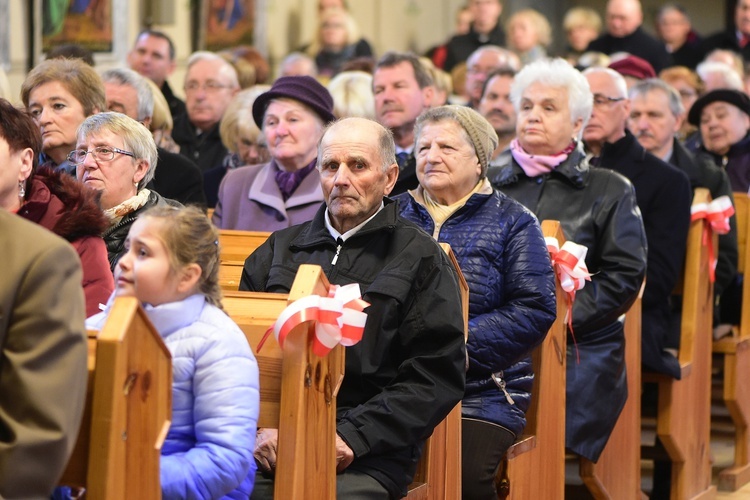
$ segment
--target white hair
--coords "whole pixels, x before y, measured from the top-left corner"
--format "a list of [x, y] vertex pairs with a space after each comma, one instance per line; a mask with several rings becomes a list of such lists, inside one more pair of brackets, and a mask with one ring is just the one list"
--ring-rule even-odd
[[560, 58], [538, 60], [527, 65], [516, 75], [510, 89], [510, 97], [517, 113], [519, 112], [522, 95], [525, 89], [536, 82], [547, 86], [567, 89], [568, 103], [572, 121], [583, 120], [579, 135], [579, 139], [591, 115], [593, 107], [593, 97], [587, 80], [583, 75], [566, 61]]
[[697, 65], [696, 72], [704, 83], [711, 74], [720, 74], [724, 83], [723, 88], [744, 91], [744, 86], [741, 78], [734, 68], [722, 62], [714, 61], [705, 61]]
[[[608, 75], [617, 89], [618, 96], [617, 97], [628, 98], [628, 91], [627, 84], [623, 76], [618, 72], [611, 68], [595, 67], [591, 67], [583, 71], [584, 76], [589, 74], [602, 73]], [[614, 97], [613, 95], [608, 97]]]
[[189, 71], [192, 66], [201, 61], [216, 61], [220, 63], [220, 67], [219, 72], [225, 75], [229, 80], [229, 84], [234, 88], [240, 88], [239, 81], [237, 72], [233, 65], [221, 56], [213, 52], [205, 51], [196, 51], [190, 55], [187, 65], [186, 79]]

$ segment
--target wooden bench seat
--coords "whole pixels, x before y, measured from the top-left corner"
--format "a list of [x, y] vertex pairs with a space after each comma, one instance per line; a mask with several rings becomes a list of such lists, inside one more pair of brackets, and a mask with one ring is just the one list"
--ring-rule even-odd
[[[746, 318], [746, 311], [750, 311], [750, 279], [745, 278], [743, 282], [742, 314], [740, 324], [733, 329], [732, 335], [713, 342], [713, 352], [722, 355], [724, 359], [723, 374], [723, 399], [730, 413], [735, 429], [735, 449], [733, 465], [719, 473], [719, 490], [736, 491], [750, 481], [750, 318]], [[734, 197], [738, 232], [738, 272], [744, 276], [750, 259], [750, 246], [747, 239], [750, 234], [750, 201], [746, 193], [734, 193]]]
[[641, 467], [640, 463], [641, 453], [641, 361], [642, 299], [645, 283], [641, 287], [637, 298], [624, 317], [625, 351], [625, 359], [627, 374], [628, 399], [597, 463], [580, 457], [580, 476], [593, 497], [598, 500], [620, 498], [646, 498], [641, 489]]
[[[657, 435], [666, 449], [672, 464], [671, 500], [715, 498], [717, 488], [711, 484], [710, 444], [710, 415], [711, 353], [713, 305], [713, 285], [709, 279], [709, 247], [703, 244], [704, 221], [698, 220], [690, 224], [682, 283], [681, 341], [678, 358], [682, 369], [682, 376], [680, 380], [664, 375], [644, 372], [643, 381], [658, 383]], [[699, 188], [695, 190], [693, 204], [711, 202], [710, 195], [707, 189]], [[714, 233], [712, 245], [717, 248], [717, 239]]]
[[[564, 499], [565, 467], [565, 397], [567, 325], [565, 319], [569, 308], [558, 279], [556, 279], [557, 317], [541, 345], [534, 350], [532, 357], [535, 375], [530, 406], [526, 415], [527, 423], [524, 433], [508, 451], [496, 477], [496, 485], [500, 498], [521, 499]], [[557, 238], [560, 247], [565, 241], [559, 221], [542, 221], [543, 235]]]
[[[298, 337], [293, 348], [286, 348], [290, 343], [289, 336], [282, 350], [274, 338], [269, 338], [261, 350], [257, 350], [258, 342], [290, 301], [312, 294], [327, 295], [329, 285], [319, 266], [302, 265], [289, 295], [248, 292], [226, 292], [224, 299], [225, 310], [244, 332], [259, 364], [261, 409], [258, 423], [259, 427], [279, 427], [279, 439], [275, 499], [298, 498], [335, 499], [335, 397], [343, 376], [345, 351], [340, 345], [324, 358], [315, 357], [309, 345], [303, 349], [301, 342], [313, 334], [310, 325], [298, 327], [294, 332]], [[460, 404], [436, 428], [428, 441], [407, 499], [454, 499], [460, 497]], [[305, 417], [289, 430], [289, 414]]]
[[94, 500], [143, 499], [160, 499], [161, 495], [159, 468], [161, 447], [166, 437], [171, 420], [172, 372], [170, 353], [134, 297], [116, 298], [104, 328], [99, 332], [89, 332], [89, 378], [84, 415], [75, 448], [59, 484], [86, 490], [86, 498]]

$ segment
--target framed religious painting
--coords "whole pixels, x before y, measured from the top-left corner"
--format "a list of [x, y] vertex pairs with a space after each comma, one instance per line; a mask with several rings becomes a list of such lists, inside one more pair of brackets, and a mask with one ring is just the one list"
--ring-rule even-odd
[[198, 15], [194, 18], [196, 49], [212, 51], [218, 51], [240, 45], [255, 45], [263, 25], [262, 21], [264, 0], [200, 0], [200, 9], [195, 9]]
[[113, 62], [124, 59], [128, 50], [127, 31], [128, 22], [122, 22], [130, 19], [130, 11], [132, 2], [119, 0], [34, 0], [33, 22], [41, 29], [35, 29], [34, 46], [34, 55], [37, 62], [41, 59], [41, 55], [47, 53], [51, 48], [70, 44], [77, 45], [93, 52], [96, 62]]

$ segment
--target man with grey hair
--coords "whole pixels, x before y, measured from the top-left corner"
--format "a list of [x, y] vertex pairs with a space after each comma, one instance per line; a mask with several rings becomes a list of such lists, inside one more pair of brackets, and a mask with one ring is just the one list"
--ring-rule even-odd
[[649, 62], [657, 74], [663, 69], [672, 65], [671, 55], [667, 52], [664, 44], [644, 31], [641, 26], [643, 22], [643, 13], [641, 4], [639, 0], [610, 0], [607, 2], [605, 20], [608, 31], [589, 44], [587, 51], [601, 52], [608, 55], [620, 52], [626, 52], [642, 58]]
[[228, 151], [221, 141], [219, 126], [222, 117], [232, 98], [240, 90], [237, 74], [232, 65], [220, 56], [211, 52], [200, 51], [192, 54], [189, 59], [184, 85], [187, 114], [174, 118], [173, 138], [180, 147], [180, 153], [195, 162], [204, 173], [209, 170], [221, 167]]
[[594, 106], [591, 118], [584, 131], [583, 138], [587, 149], [599, 165], [613, 170], [627, 177], [635, 187], [637, 202], [642, 214], [648, 245], [646, 285], [643, 298], [642, 325], [642, 368], [679, 378], [681, 373], [679, 362], [674, 354], [678, 347], [670, 338], [670, 297], [682, 270], [689, 226], [692, 197], [689, 180], [685, 173], [647, 152], [626, 127], [631, 105], [628, 99], [625, 81], [619, 73], [609, 68], [590, 68], [583, 72], [594, 96]]
[[[178, 201], [183, 204], [207, 205], [203, 187], [203, 177], [197, 165], [186, 157], [168, 151], [157, 146], [158, 161], [153, 180], [146, 186], [164, 197]], [[143, 76], [130, 69], [119, 68], [105, 71], [102, 75], [105, 91], [108, 110], [125, 114], [149, 128], [153, 114], [154, 98], [150, 87]]]
[[506, 68], [516, 72], [520, 70], [521, 66], [521, 62], [518, 56], [510, 50], [500, 47], [492, 45], [487, 45], [479, 48], [471, 54], [467, 60], [466, 79], [466, 83], [465, 87], [469, 100], [468, 106], [477, 110], [481, 99], [484, 86], [490, 73], [501, 68]]
[[[387, 197], [395, 185], [398, 174], [391, 132], [376, 122], [361, 118], [348, 118], [329, 125], [318, 146], [318, 165], [325, 202], [311, 221], [275, 232], [245, 261], [240, 290], [288, 293], [300, 264], [319, 264], [332, 284], [358, 284], [369, 307], [365, 310], [368, 316], [361, 342], [346, 349], [345, 375], [337, 396], [337, 425], [336, 448], [338, 498], [403, 498], [413, 478], [425, 439], [463, 396], [465, 381], [465, 349], [459, 291], [455, 273], [445, 253], [430, 236], [399, 216], [397, 203]], [[274, 474], [278, 432], [274, 429], [259, 429], [254, 454], [260, 469], [251, 498], [273, 498], [273, 482], [266, 478]]]
[[392, 131], [396, 147], [396, 158], [399, 169], [398, 179], [392, 194], [395, 195], [417, 187], [416, 164], [414, 153], [414, 126], [417, 118], [423, 111], [431, 106], [434, 90], [434, 83], [430, 74], [413, 53], [386, 52], [377, 63], [373, 76], [373, 92], [375, 99], [375, 111], [378, 122]]
[[[674, 137], [685, 119], [685, 113], [680, 96], [675, 89], [660, 79], [648, 79], [637, 84], [629, 91], [631, 104], [627, 127], [647, 151], [678, 168], [688, 176], [692, 188], [704, 187], [710, 190], [713, 199], [726, 195], [732, 200], [732, 189], [727, 173], [716, 165], [709, 159], [702, 156], [695, 156]], [[717, 297], [732, 283], [737, 271], [737, 240], [736, 221], [734, 216], [730, 218], [730, 233], [719, 236], [719, 251], [714, 292]], [[720, 319], [720, 311], [716, 309], [715, 318]]]

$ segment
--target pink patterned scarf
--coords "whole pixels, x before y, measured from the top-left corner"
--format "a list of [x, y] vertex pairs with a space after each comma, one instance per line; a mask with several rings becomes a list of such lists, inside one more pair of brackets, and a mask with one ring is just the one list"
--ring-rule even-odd
[[510, 148], [513, 158], [517, 161], [528, 177], [536, 177], [550, 172], [567, 158], [570, 153], [575, 149], [576, 145], [575, 141], [572, 141], [569, 146], [559, 153], [551, 156], [537, 155], [531, 155], [524, 151], [515, 138], [510, 144]]

